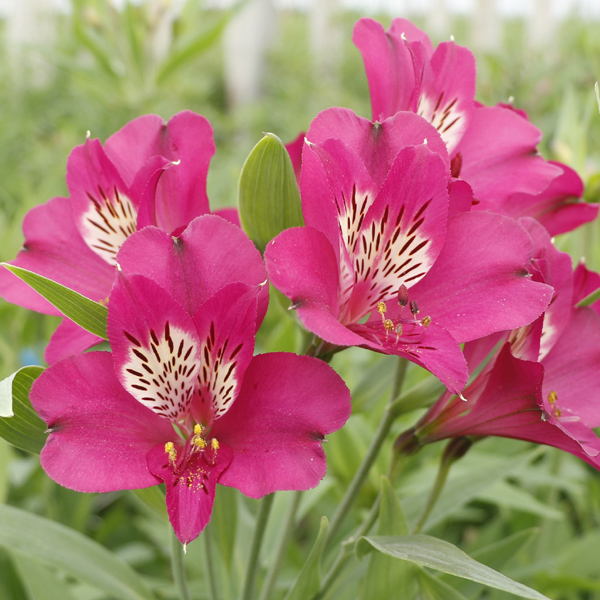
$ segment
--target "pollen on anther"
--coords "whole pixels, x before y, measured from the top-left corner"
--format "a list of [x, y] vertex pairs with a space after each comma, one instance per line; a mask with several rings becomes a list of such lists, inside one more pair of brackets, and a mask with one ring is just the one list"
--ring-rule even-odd
[[216, 451], [218, 450], [220, 446], [218, 440], [215, 438], [214, 437], [211, 441], [211, 446], [214, 451]]
[[422, 319], [422, 323], [423, 327], [427, 327], [431, 324], [431, 320], [432, 321], [430, 316], [427, 316]]
[[557, 400], [557, 394], [555, 391], [551, 391], [548, 395], [548, 402], [551, 404], [555, 404]]
[[383, 316], [387, 310], [386, 304], [383, 302], [379, 302], [377, 305], [377, 310], [379, 314]]
[[169, 457], [169, 462], [174, 463], [176, 462], [177, 457], [177, 453], [174, 446], [173, 442], [168, 442], [166, 443], [164, 448]]

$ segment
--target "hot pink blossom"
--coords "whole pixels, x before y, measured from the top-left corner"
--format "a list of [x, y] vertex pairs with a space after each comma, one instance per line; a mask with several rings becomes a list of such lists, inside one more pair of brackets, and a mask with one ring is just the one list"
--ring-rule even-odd
[[[554, 300], [543, 316], [530, 326], [509, 332], [499, 339], [502, 346], [464, 392], [469, 402], [465, 403], [447, 393], [443, 395], [414, 428], [401, 437], [398, 447], [409, 449], [438, 440], [462, 436], [499, 436], [525, 440], [557, 447], [573, 454], [600, 469], [600, 441], [592, 428], [600, 426], [600, 372], [597, 366], [600, 359], [600, 315], [592, 308], [575, 306], [583, 297], [600, 283], [600, 276], [590, 272], [581, 265], [572, 273], [569, 255], [556, 251], [541, 226], [530, 224], [530, 230], [537, 242], [536, 259], [540, 275], [553, 283], [557, 291]], [[499, 338], [477, 340], [465, 345], [465, 353], [472, 368], [476, 367], [497, 343]], [[565, 266], [570, 274], [565, 278]]]
[[302, 158], [301, 189], [305, 227], [285, 230], [266, 247], [265, 258], [272, 283], [290, 299], [304, 325], [324, 340], [336, 346], [360, 345], [385, 353], [402, 355], [433, 372], [456, 394], [467, 382], [467, 369], [459, 344], [497, 331], [527, 324], [541, 314], [551, 298], [551, 287], [530, 280], [528, 271], [533, 251], [530, 237], [516, 221], [493, 213], [468, 213], [472, 197], [466, 184], [451, 178], [446, 146], [435, 128], [413, 113], [401, 112], [381, 123], [372, 123], [345, 109], [330, 109], [320, 114], [311, 125]]
[[447, 146], [453, 168], [453, 175], [467, 181], [473, 190], [476, 209], [499, 211], [514, 217], [533, 216], [551, 228], [552, 233], [567, 231], [596, 218], [598, 206], [575, 201], [581, 196], [577, 176], [566, 165], [545, 161], [538, 153], [536, 148], [542, 133], [530, 123], [525, 113], [506, 104], [489, 107], [475, 101], [475, 59], [470, 51], [452, 41], [442, 43], [434, 49], [427, 35], [405, 19], [394, 19], [386, 32], [378, 22], [364, 17], [355, 26], [353, 40], [363, 57], [370, 90], [373, 121], [382, 121], [401, 111], [414, 111], [427, 120], [439, 131]]
[[[114, 353], [93, 352], [72, 356], [55, 363], [40, 376], [31, 390], [31, 403], [48, 425], [49, 435], [41, 456], [42, 467], [59, 484], [79, 491], [94, 492], [141, 488], [165, 482], [168, 515], [180, 541], [185, 544], [196, 538], [210, 519], [217, 481], [256, 498], [278, 490], [305, 489], [316, 486], [325, 473], [324, 437], [342, 426], [350, 414], [350, 394], [340, 377], [327, 365], [318, 359], [282, 353], [253, 356], [258, 304], [264, 287], [235, 282], [219, 287], [221, 263], [213, 263], [214, 251], [198, 262], [196, 248], [184, 240], [170, 240], [170, 248], [162, 243], [170, 236], [152, 227], [131, 236], [118, 257], [133, 256], [146, 241], [149, 253], [140, 269], [147, 271], [169, 265], [173, 271], [165, 273], [160, 283], [148, 276], [120, 271], [109, 299], [108, 335]], [[206, 216], [192, 222], [214, 225], [219, 217]], [[226, 244], [226, 236], [211, 241]], [[197, 271], [199, 279], [186, 278]]]
[[[68, 198], [57, 197], [29, 211], [23, 223], [25, 239], [23, 249], [12, 263], [45, 276], [71, 288], [96, 301], [106, 301], [115, 277], [115, 256], [128, 235], [148, 225], [154, 225], [176, 236], [196, 217], [209, 212], [206, 184], [208, 166], [214, 151], [212, 128], [205, 118], [186, 110], [176, 115], [166, 124], [157, 115], [146, 115], [131, 122], [108, 139], [103, 147], [97, 139], [89, 139], [70, 153], [67, 166]], [[46, 353], [47, 362], [53, 362], [68, 354], [86, 349], [99, 340], [66, 319], [53, 337]], [[54, 307], [8, 271], [2, 270], [0, 274], [0, 293], [6, 300], [40, 312], [59, 314]]]

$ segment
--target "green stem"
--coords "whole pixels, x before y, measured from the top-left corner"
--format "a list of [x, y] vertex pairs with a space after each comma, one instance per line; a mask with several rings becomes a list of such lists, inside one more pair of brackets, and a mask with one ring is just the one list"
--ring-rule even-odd
[[172, 542], [171, 553], [171, 564], [174, 583], [180, 600], [191, 600], [184, 563], [184, 549], [173, 531], [171, 533]]
[[289, 540], [293, 531], [296, 515], [303, 492], [301, 491], [295, 491], [284, 520], [284, 524], [280, 531], [280, 536], [276, 544], [273, 560], [267, 573], [260, 597], [260, 600], [269, 600], [281, 566]]
[[260, 552], [261, 547], [268, 519], [272, 506], [275, 495], [271, 493], [262, 499], [260, 503], [258, 514], [247, 567], [243, 588], [241, 596], [241, 600], [252, 600], [254, 585]]
[[330, 522], [328, 540], [333, 541], [357, 496], [372, 466], [376, 459], [397, 415], [390, 408], [397, 398], [404, 380], [408, 363], [405, 359], [400, 358], [398, 364], [389, 402], [365, 456], [354, 476], [341, 501], [334, 513]]
[[466, 438], [462, 437], [453, 439], [449, 442], [445, 449], [441, 459], [437, 475], [433, 486], [428, 497], [427, 501], [412, 530], [412, 534], [418, 534], [425, 524], [443, 489], [447, 479], [450, 469], [454, 462], [464, 455], [471, 445], [471, 441]]
[[204, 531], [203, 535], [205, 547], [205, 556], [207, 572], [211, 594], [211, 600], [219, 600], [220, 597], [213, 551], [212, 540], [212, 531], [209, 525]]

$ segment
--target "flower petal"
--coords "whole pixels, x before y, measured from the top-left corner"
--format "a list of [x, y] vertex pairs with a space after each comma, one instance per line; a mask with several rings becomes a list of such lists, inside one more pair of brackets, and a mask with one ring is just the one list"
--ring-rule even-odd
[[214, 501], [216, 484], [223, 471], [229, 464], [232, 454], [230, 449], [223, 444], [216, 453], [211, 449], [191, 455], [184, 468], [177, 472], [169, 461], [169, 455], [165, 451], [164, 445], [153, 447], [148, 456], [148, 466], [151, 472], [163, 481], [166, 486], [166, 504], [170, 521], [180, 542], [185, 545], [195, 539], [209, 522]]
[[140, 488], [156, 485], [159, 481], [147, 468], [146, 453], [157, 444], [174, 436], [171, 424], [140, 404], [122, 388], [114, 373], [111, 354], [106, 352], [92, 352], [71, 357], [57, 363], [45, 371], [32, 386], [30, 397], [34, 409], [48, 425], [50, 433], [41, 455], [42, 466], [52, 479], [69, 488], [85, 492], [103, 492]]
[[449, 220], [445, 246], [427, 276], [411, 289], [411, 295], [416, 299], [422, 314], [431, 315], [433, 322], [442, 326], [460, 343], [488, 335], [496, 331], [512, 329], [528, 324], [538, 317], [548, 305], [552, 297], [552, 287], [530, 280], [528, 270], [533, 250], [530, 237], [515, 220], [492, 213], [470, 213], [457, 214]]
[[127, 277], [120, 272], [111, 293], [109, 304], [107, 330], [113, 353], [117, 377], [125, 389], [142, 404], [161, 416], [176, 422], [187, 416], [193, 397], [194, 387], [201, 361], [199, 340], [191, 318], [177, 303], [174, 299], [151, 279], [138, 275]]
[[210, 434], [232, 448], [233, 456], [230, 466], [221, 476], [219, 482], [224, 485], [235, 487], [250, 497], [260, 497], [278, 490], [302, 490], [315, 487], [325, 474], [326, 464], [322, 444], [325, 435], [342, 427], [350, 414], [350, 394], [344, 382], [326, 363], [314, 358], [283, 353], [256, 355], [247, 369], [240, 394], [232, 409], [215, 424]]
[[221, 289], [201, 306], [193, 317], [200, 345], [198, 353], [203, 359], [198, 372], [197, 392], [198, 396], [192, 408], [194, 419], [209, 426], [212, 421], [221, 417], [229, 410], [236, 400], [245, 371], [253, 355], [256, 326], [256, 315], [258, 288], [239, 283], [233, 283]]
[[536, 147], [541, 138], [541, 132], [524, 118], [511, 109], [501, 106], [486, 107], [477, 105], [472, 113], [469, 127], [463, 136], [458, 147], [463, 157], [461, 175], [471, 186], [476, 198], [492, 202], [500, 207], [513, 193], [522, 192], [530, 194], [537, 194], [546, 188], [552, 179], [561, 173], [560, 169], [542, 158], [538, 153]]
[[[259, 252], [241, 229], [219, 217], [212, 215], [204, 215], [194, 220], [178, 238], [174, 239], [165, 232], [153, 227], [147, 227], [129, 238], [119, 254], [118, 261], [124, 272], [142, 274], [154, 280], [182, 304], [189, 314], [195, 314], [199, 306], [223, 286], [238, 281], [253, 286], [259, 285], [267, 280], [266, 268]], [[260, 292], [257, 325], [261, 323], [268, 307], [268, 286]]]
[[103, 339], [85, 330], [70, 320], [65, 318], [52, 335], [44, 354], [44, 358], [48, 364], [52, 364], [68, 356], [80, 353], [104, 341]]

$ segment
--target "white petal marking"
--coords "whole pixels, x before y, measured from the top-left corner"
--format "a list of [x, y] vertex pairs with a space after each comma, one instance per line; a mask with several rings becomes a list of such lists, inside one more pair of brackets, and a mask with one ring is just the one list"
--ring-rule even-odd
[[419, 97], [417, 113], [431, 123], [439, 132], [447, 146], [449, 153], [456, 147], [463, 134], [464, 113], [457, 108], [458, 98], [445, 99], [443, 90], [438, 97], [431, 98], [424, 94]]
[[186, 331], [171, 326], [167, 321], [164, 330], [159, 336], [151, 328], [150, 337], [145, 346], [131, 334], [124, 332], [130, 343], [128, 362], [122, 367], [123, 385], [137, 400], [158, 414], [173, 421], [178, 421], [186, 416], [189, 410], [199, 366], [197, 347], [195, 342]]
[[103, 189], [99, 188], [98, 199], [88, 194], [91, 203], [89, 208], [81, 217], [80, 229], [83, 238], [88, 246], [105, 261], [112, 265], [116, 264], [116, 255], [127, 237], [136, 231], [137, 219], [137, 210], [129, 198], [119, 193], [115, 187], [111, 197]]
[[197, 390], [202, 402], [211, 404], [213, 419], [219, 418], [229, 410], [237, 394], [239, 383], [236, 376], [237, 370], [237, 357], [243, 346], [242, 342], [234, 348], [229, 348], [229, 339], [225, 339], [222, 345], [217, 346], [216, 342], [214, 322], [210, 324], [210, 332], [201, 345], [201, 357], [202, 363], [198, 373], [197, 384]]

